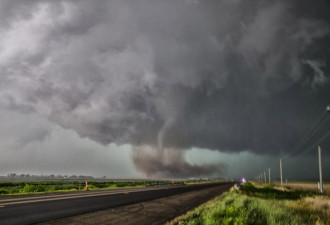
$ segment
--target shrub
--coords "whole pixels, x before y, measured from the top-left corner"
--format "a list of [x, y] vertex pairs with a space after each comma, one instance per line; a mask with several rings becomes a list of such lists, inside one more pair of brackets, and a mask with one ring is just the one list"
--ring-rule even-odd
[[25, 184], [25, 185], [21, 190], [20, 188], [20, 193], [32, 193], [41, 192], [45, 192], [46, 188], [44, 185], [35, 185]]
[[10, 192], [6, 189], [2, 188], [0, 190], [0, 194], [8, 194]]

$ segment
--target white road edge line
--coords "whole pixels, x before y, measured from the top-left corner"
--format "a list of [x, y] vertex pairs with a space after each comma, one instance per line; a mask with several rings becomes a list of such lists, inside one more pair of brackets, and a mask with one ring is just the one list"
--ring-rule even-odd
[[114, 189], [106, 190], [102, 190], [94, 192], [85, 192], [87, 191], [77, 193], [57, 195], [39, 196], [15, 198], [5, 199], [0, 199], [0, 204], [3, 203], [9, 202], [22, 201], [38, 199], [49, 199], [63, 197], [72, 197], [77, 196], [75, 197], [84, 196], [92, 196], [99, 193], [101, 194], [105, 194], [110, 193], [108, 194], [115, 193], [119, 193], [125, 191], [130, 191], [128, 192], [137, 191], [150, 190], [154, 190], [163, 189], [161, 188], [148, 188], [146, 189], [138, 188], [130, 189], [122, 189], [118, 190]]
[[[156, 188], [154, 189], [146, 189], [135, 191], [137, 190], [123, 190], [116, 192], [110, 192], [95, 194], [89, 194], [79, 195], [71, 196], [73, 195], [67, 196], [57, 196], [53, 196], [53, 198], [32, 199], [24, 199], [13, 202], [6, 202], [0, 201], [0, 204], [4, 206], [9, 205], [22, 204], [38, 202], [50, 201], [68, 199], [79, 198], [79, 197], [83, 198], [97, 196], [101, 196], [117, 194], [126, 194], [134, 192], [141, 192], [153, 190], [159, 190], [164, 188]], [[169, 189], [167, 188], [169, 187], [165, 188], [163, 189]]]

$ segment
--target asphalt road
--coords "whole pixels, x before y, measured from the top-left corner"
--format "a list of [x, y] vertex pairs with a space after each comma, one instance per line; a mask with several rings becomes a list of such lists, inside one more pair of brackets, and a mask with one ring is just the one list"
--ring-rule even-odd
[[31, 224], [50, 220], [60, 218], [78, 215], [82, 214], [130, 204], [152, 200], [158, 198], [174, 195], [196, 190], [223, 185], [226, 183], [212, 183], [214, 184], [190, 185], [177, 186], [155, 187], [140, 188], [128, 189], [121, 189], [98, 191], [79, 192], [55, 194], [50, 194], [30, 196], [32, 195], [13, 197], [4, 197], [0, 198], [0, 225], [15, 224]]

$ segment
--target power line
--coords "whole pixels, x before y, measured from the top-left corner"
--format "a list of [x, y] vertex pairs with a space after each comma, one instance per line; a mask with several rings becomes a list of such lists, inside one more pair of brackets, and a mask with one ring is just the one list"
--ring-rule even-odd
[[[317, 132], [322, 125], [323, 125], [328, 121], [329, 117], [327, 117], [328, 115], [327, 110], [323, 112], [317, 120], [312, 126], [303, 136], [293, 149], [293, 151], [291, 152], [286, 156], [283, 158], [288, 158], [291, 154], [291, 156], [295, 153], [297, 152], [307, 144], [309, 143], [307, 142]], [[325, 119], [325, 120], [322, 119], [326, 118]]]
[[[297, 151], [305, 146], [309, 143], [308, 140], [312, 137], [313, 137], [314, 134], [318, 131], [320, 130], [316, 129], [315, 129], [313, 133], [307, 138], [305, 142], [300, 145], [300, 146], [296, 148], [296, 152]], [[329, 119], [329, 117], [327, 117], [318, 127], [318, 128], [325, 124]]]
[[[328, 132], [319, 139], [318, 140], [317, 142], [316, 142], [308, 148], [307, 148], [302, 152], [300, 153], [302, 154], [299, 154], [300, 157], [305, 155], [309, 152], [313, 150], [324, 140], [328, 137], [330, 136], [330, 131]], [[299, 160], [298, 157], [296, 159], [290, 162], [290, 164], [292, 164], [297, 161]]]
[[[328, 137], [330, 136], [330, 131], [329, 131], [315, 142], [316, 141], [311, 141], [314, 139], [311, 139], [329, 119], [328, 114], [329, 116], [328, 112], [330, 112], [330, 106], [327, 106], [326, 110], [321, 114], [317, 120], [312, 126], [303, 136], [300, 140], [295, 146], [292, 152], [288, 154], [283, 158], [278, 161], [277, 159], [275, 162], [275, 169], [278, 168], [278, 162], [280, 163], [279, 170], [280, 168], [281, 180], [281, 186], [282, 184], [282, 172], [283, 160], [287, 161], [291, 155], [292, 156], [294, 155], [293, 154], [299, 151], [299, 153], [295, 159], [293, 161], [289, 160], [289, 165], [291, 165], [295, 163], [299, 160], [299, 157], [303, 156], [314, 149], [318, 145], [322, 142]], [[273, 168], [273, 166], [272, 166], [267, 169]]]

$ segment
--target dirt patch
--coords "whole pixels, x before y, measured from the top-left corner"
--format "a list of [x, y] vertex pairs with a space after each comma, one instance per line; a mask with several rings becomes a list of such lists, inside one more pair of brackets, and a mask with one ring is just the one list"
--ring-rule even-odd
[[176, 217], [181, 215], [205, 202], [226, 191], [232, 186], [232, 184], [228, 184], [215, 187], [203, 189], [182, 194], [140, 203], [94, 212], [72, 217], [53, 220], [38, 224], [41, 225], [50, 225], [69, 224], [73, 225], [80, 224], [92, 225], [99, 224], [151, 224], [164, 224]]

